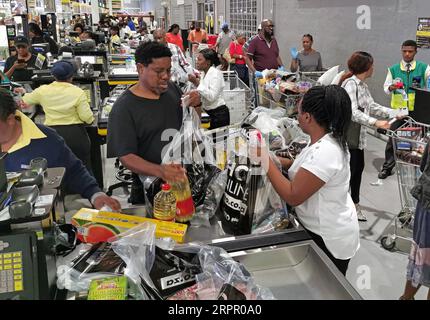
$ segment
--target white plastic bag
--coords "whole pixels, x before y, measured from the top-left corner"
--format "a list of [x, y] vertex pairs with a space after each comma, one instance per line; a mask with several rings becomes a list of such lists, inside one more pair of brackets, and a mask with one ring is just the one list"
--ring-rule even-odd
[[331, 83], [331, 84], [336, 85], [341, 85], [340, 81], [343, 75], [344, 75], [346, 71], [344, 69], [343, 71], [339, 72], [334, 78]]
[[[165, 164], [172, 163], [182, 164], [186, 170], [195, 207], [197, 213], [195, 219], [194, 224], [198, 224], [202, 222], [208, 223], [210, 217], [207, 211], [200, 212], [206, 196], [207, 191], [213, 180], [217, 177], [220, 172], [216, 165], [215, 149], [211, 138], [203, 134], [200, 128], [200, 120], [197, 114], [193, 108], [184, 108], [183, 124], [179, 132], [174, 136], [165, 153], [161, 162]], [[148, 212], [152, 212], [153, 197], [161, 190], [162, 181], [160, 178], [150, 177], [144, 177], [143, 182], [145, 190], [146, 204]]]
[[339, 65], [331, 68], [327, 71], [319, 78], [317, 82], [321, 85], [325, 85], [326, 86], [330, 85], [335, 77], [338, 73]]

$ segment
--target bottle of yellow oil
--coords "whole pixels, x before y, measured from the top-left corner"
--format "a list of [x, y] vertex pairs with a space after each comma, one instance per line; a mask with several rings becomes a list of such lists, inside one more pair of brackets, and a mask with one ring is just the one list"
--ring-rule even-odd
[[162, 190], [156, 194], [154, 198], [153, 213], [153, 217], [160, 220], [167, 221], [175, 221], [176, 213], [176, 199], [173, 193], [169, 184], [162, 184]]
[[172, 183], [172, 191], [175, 196], [176, 200], [176, 221], [178, 222], [185, 223], [191, 220], [195, 212], [195, 208], [193, 200], [189, 182], [186, 176], [180, 181]]

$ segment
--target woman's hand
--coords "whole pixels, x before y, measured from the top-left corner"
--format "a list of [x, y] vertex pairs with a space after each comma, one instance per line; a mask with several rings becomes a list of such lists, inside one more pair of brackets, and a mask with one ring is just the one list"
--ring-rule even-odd
[[202, 104], [201, 97], [198, 91], [196, 90], [191, 90], [183, 96], [183, 101], [184, 107], [200, 107]]
[[279, 156], [277, 157], [280, 162], [282, 167], [284, 170], [288, 170], [292, 165], [294, 161], [288, 158], [284, 158]]
[[388, 121], [384, 120], [378, 120], [375, 122], [375, 126], [378, 128], [385, 129], [389, 129], [390, 127], [390, 123]]
[[188, 80], [196, 86], [198, 86], [198, 78], [195, 76], [197, 75], [191, 74], [188, 75]]
[[26, 92], [26, 90], [22, 87], [18, 87], [14, 89], [13, 92], [17, 94], [25, 94]]

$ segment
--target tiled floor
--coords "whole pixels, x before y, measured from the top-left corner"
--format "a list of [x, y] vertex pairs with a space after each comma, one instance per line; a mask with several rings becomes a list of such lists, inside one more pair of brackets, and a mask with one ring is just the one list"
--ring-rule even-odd
[[[361, 229], [361, 248], [352, 260], [348, 271], [347, 278], [364, 299], [398, 299], [402, 293], [404, 288], [406, 267], [408, 259], [409, 242], [400, 240], [397, 243], [399, 248], [404, 251], [389, 252], [382, 248], [379, 242], [380, 237], [386, 234], [392, 227], [393, 220], [400, 209], [400, 202], [396, 174], [384, 180], [382, 186], [372, 186], [371, 183], [377, 181], [377, 173], [383, 161], [385, 142], [369, 135], [368, 140], [368, 147], [365, 153], [366, 168], [363, 177], [361, 196], [362, 194], [361, 205], [368, 217], [368, 222], [360, 223]], [[105, 186], [115, 183], [113, 161], [108, 158], [105, 165]], [[114, 193], [125, 205], [127, 196], [123, 195], [121, 189]], [[427, 289], [421, 289], [415, 299], [425, 299], [427, 295]]]

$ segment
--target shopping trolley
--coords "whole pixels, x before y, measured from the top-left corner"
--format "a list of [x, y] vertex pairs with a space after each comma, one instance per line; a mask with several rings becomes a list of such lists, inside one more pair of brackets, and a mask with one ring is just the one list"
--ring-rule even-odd
[[394, 233], [385, 235], [381, 239], [381, 245], [387, 250], [394, 250], [397, 238], [403, 239], [409, 241], [413, 240], [409, 237], [400, 235], [399, 232], [400, 229], [411, 231], [413, 225], [414, 217], [417, 201], [410, 193], [411, 190], [417, 182], [421, 174], [420, 167], [422, 157], [427, 143], [430, 137], [430, 125], [417, 122], [413, 119], [409, 117], [404, 119], [404, 124], [394, 131], [378, 129], [378, 132], [385, 134], [392, 139], [396, 166], [396, 170], [400, 196], [401, 208], [399, 215], [395, 218], [394, 227]]
[[240, 79], [236, 71], [225, 71], [221, 73], [223, 73], [224, 81], [225, 85], [223, 91], [223, 97], [227, 107], [228, 107], [230, 114], [230, 123], [233, 124], [242, 122], [246, 118], [250, 112], [252, 108], [252, 96], [250, 88]]
[[267, 106], [273, 109], [278, 108], [282, 108], [286, 109], [288, 116], [295, 116], [297, 113], [298, 107], [302, 99], [305, 94], [309, 89], [317, 84], [317, 81], [307, 76], [302, 73], [297, 73], [295, 82], [288, 83], [295, 88], [288, 89], [283, 92], [280, 90], [274, 88], [264, 89], [264, 92], [259, 94], [259, 103], [264, 106]]
[[300, 72], [298, 73], [303, 76], [311, 79], [317, 82], [318, 80], [328, 69], [326, 69], [322, 71]]

